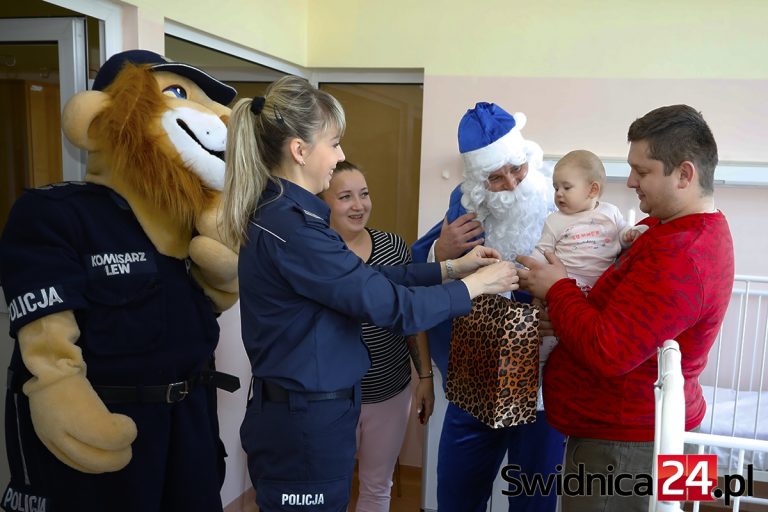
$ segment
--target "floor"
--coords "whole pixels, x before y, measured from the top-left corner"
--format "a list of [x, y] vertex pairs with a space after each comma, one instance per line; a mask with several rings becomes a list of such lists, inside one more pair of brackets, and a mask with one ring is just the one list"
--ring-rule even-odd
[[[420, 510], [421, 500], [421, 468], [401, 465], [399, 472], [399, 486], [397, 475], [392, 489], [392, 499], [389, 512], [414, 512]], [[258, 508], [255, 504], [255, 492], [251, 488], [236, 501], [231, 503], [225, 508], [225, 512], [258, 512]], [[353, 479], [352, 496], [349, 510], [354, 511], [358, 493], [358, 484], [356, 471]]]

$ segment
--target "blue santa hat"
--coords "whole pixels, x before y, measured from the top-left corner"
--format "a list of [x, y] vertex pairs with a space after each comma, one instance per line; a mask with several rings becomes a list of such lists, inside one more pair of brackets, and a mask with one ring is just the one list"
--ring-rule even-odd
[[529, 160], [531, 150], [542, 152], [536, 144], [523, 139], [521, 132], [527, 121], [525, 114], [518, 112], [512, 115], [494, 103], [480, 102], [472, 109], [467, 110], [459, 123], [458, 132], [459, 149], [464, 161], [465, 175], [476, 175], [488, 174], [507, 164], [521, 165]]

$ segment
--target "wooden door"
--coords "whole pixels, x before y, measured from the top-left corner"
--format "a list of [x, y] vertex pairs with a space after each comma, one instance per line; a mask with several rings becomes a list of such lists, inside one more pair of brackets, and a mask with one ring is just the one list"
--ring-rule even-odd
[[342, 147], [348, 160], [359, 166], [365, 175], [371, 195], [373, 206], [369, 226], [399, 234], [410, 245], [417, 237], [422, 104], [423, 90], [419, 84], [321, 84], [321, 88], [336, 97], [345, 109], [347, 127], [342, 142]]

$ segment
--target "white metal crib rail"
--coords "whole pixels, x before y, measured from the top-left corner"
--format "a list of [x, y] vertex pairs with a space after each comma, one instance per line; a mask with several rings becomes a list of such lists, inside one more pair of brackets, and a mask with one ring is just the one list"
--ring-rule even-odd
[[[734, 402], [739, 403], [742, 394], [746, 391], [762, 391], [768, 378], [768, 277], [744, 275], [735, 275], [731, 303], [715, 343], [710, 352], [708, 365], [701, 377], [702, 384], [712, 384], [714, 393], [711, 399], [713, 404], [718, 404], [718, 394], [722, 388], [735, 391]], [[711, 432], [714, 427], [714, 415], [710, 415], [709, 421], [702, 424], [702, 429]], [[736, 436], [736, 417], [735, 413], [727, 435]], [[761, 395], [757, 397], [757, 411], [768, 405], [762, 402]], [[756, 413], [753, 428], [757, 432], [759, 414]]]
[[[716, 446], [738, 450], [737, 475], [744, 476], [744, 454], [746, 450], [768, 453], [768, 441], [699, 433], [685, 431], [685, 400], [683, 388], [684, 381], [681, 369], [681, 357], [678, 342], [668, 339], [658, 353], [658, 378], [655, 384], [656, 414], [653, 472], [654, 482], [657, 482], [656, 461], [659, 454], [684, 454], [684, 444], [693, 444], [698, 446], [698, 453], [702, 455], [706, 446]], [[681, 503], [676, 501], [658, 501], [654, 493], [649, 504], [649, 512], [664, 512], [681, 509]], [[742, 502], [768, 505], [768, 499], [746, 496], [733, 496], [733, 511], [738, 512]], [[693, 504], [693, 512], [699, 512], [699, 502]]]
[[[699, 380], [703, 387], [707, 404], [707, 413], [700, 427], [701, 433], [768, 441], [768, 276], [735, 275], [731, 300], [723, 323], [715, 343], [710, 351], [708, 363]], [[743, 454], [746, 464], [752, 464], [754, 481], [768, 482], [768, 453], [748, 451]], [[739, 456], [738, 450], [710, 444], [705, 453], [717, 453], [721, 471], [734, 473]]]

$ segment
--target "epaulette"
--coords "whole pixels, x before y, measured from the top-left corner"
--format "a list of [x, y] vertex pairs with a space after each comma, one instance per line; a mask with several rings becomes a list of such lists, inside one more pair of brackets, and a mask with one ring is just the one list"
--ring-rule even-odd
[[26, 190], [31, 193], [41, 195], [47, 198], [54, 199], [64, 198], [78, 193], [100, 191], [106, 188], [101, 185], [97, 185], [92, 183], [81, 181], [68, 181], [50, 184], [36, 188]]
[[303, 215], [306, 223], [309, 225], [315, 225], [328, 226], [329, 224], [328, 220], [324, 218], [320, 215], [316, 213], [306, 209], [301, 208], [297, 206], [296, 209], [300, 211]]

